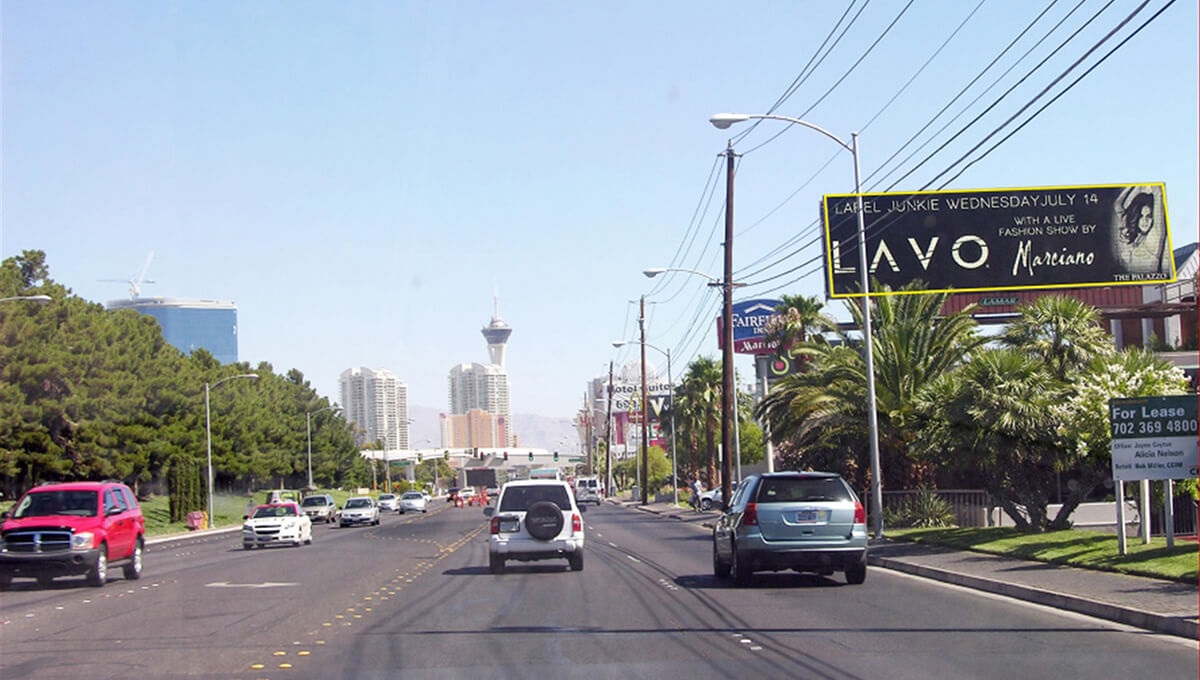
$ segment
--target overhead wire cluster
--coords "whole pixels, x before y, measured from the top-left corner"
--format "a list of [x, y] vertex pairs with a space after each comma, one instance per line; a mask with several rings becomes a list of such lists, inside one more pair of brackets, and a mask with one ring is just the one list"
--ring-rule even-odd
[[[1049, 0], [992, 58], [863, 179], [863, 192], [890, 192], [907, 183], [915, 191], [944, 189], [1022, 130], [1168, 10], [1177, 0], [1141, 1], [1123, 13], [1116, 11], [1117, 0], [1079, 0], [1053, 18], [1060, 0]], [[669, 307], [673, 312], [668, 326], [655, 326], [655, 337], [675, 337], [682, 326], [683, 334], [671, 349], [673, 365], [686, 366], [716, 334], [711, 319], [719, 316], [722, 300], [720, 286], [699, 285], [694, 275], [667, 272], [654, 279], [645, 296], [659, 305], [647, 305], [647, 324], [653, 307]], [[802, 119], [840, 88], [854, 72], [882, 54], [889, 35], [902, 24], [913, 3], [909, 0], [865, 46], [849, 37], [868, 14], [869, 0], [852, 0], [790, 84], [765, 113], [776, 114], [788, 103], [839, 48], [862, 50], [828, 88], [794, 117]], [[667, 267], [705, 272], [720, 272], [724, 219], [722, 190], [724, 157], [758, 132], [764, 120], [751, 120], [730, 139], [728, 148], [717, 156], [680, 242]], [[733, 273], [738, 296], [744, 299], [775, 294], [823, 271], [822, 223], [817, 218]], [[859, 127], [860, 134], [881, 118], [977, 17], [984, 0], [973, 5], [963, 5], [964, 17], [930, 52], [925, 62]], [[735, 239], [764, 224], [811, 185], [846, 150], [834, 149], [827, 160], [769, 211], [736, 232]], [[770, 121], [781, 128], [744, 151], [736, 151], [736, 163], [774, 141], [794, 126]], [[867, 223], [868, 238], [880, 235], [891, 225], [885, 214]], [[970, 147], [948, 163], [940, 160], [955, 142]], [[1046, 83], [1032, 96], [1022, 100], [1021, 89], [1040, 81]], [[637, 311], [626, 317], [625, 338], [636, 331]], [[843, 245], [842, 258], [857, 258], [857, 243]], [[1065, 68], [1053, 73], [1055, 58], [1073, 58]], [[1105, 32], [1090, 43], [1083, 42], [1096, 28]], [[987, 120], [1009, 111], [998, 125]], [[1032, 43], [1014, 57], [1020, 45], [1032, 39]], [[912, 185], [917, 174], [928, 177]], [[685, 304], [677, 302], [686, 293]]]

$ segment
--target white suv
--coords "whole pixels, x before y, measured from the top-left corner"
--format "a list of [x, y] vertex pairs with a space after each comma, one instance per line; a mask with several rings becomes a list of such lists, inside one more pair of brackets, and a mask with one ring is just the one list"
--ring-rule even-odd
[[502, 488], [495, 507], [485, 507], [484, 515], [491, 518], [489, 542], [489, 569], [492, 574], [502, 573], [507, 560], [526, 561], [566, 558], [572, 571], [583, 570], [584, 528], [582, 518], [583, 508], [577, 505], [570, 486], [566, 482], [554, 480], [524, 480], [506, 483]]

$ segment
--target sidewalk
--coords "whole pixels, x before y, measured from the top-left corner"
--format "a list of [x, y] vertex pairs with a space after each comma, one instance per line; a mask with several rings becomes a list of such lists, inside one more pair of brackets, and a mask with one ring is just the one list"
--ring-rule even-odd
[[[1055, 565], [900, 541], [885, 540], [871, 545], [868, 561], [872, 565], [1121, 623], [1155, 632], [1197, 640], [1199, 635], [1200, 586]], [[609, 499], [616, 504], [704, 527], [712, 527], [716, 512], [699, 513], [689, 509], [675, 508], [665, 503], [652, 503], [642, 506], [624, 499]]]

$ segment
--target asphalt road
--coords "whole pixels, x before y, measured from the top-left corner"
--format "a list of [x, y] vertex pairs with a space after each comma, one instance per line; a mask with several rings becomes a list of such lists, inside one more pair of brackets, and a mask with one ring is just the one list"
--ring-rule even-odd
[[512, 564], [502, 576], [487, 573], [485, 521], [479, 508], [453, 509], [438, 501], [429, 515], [386, 515], [379, 527], [315, 526], [314, 545], [243, 551], [236, 533], [152, 546], [142, 580], [127, 582], [116, 572], [103, 590], [65, 579], [46, 590], [22, 579], [0, 597], [0, 677], [7, 678], [639, 678], [954, 678], [1197, 677], [1197, 644], [875, 568], [863, 586], [847, 586], [840, 575], [760, 574], [754, 587], [738, 589], [711, 576], [709, 536], [698, 527], [611, 505], [587, 509], [588, 546], [583, 573], [568, 572], [565, 561]]

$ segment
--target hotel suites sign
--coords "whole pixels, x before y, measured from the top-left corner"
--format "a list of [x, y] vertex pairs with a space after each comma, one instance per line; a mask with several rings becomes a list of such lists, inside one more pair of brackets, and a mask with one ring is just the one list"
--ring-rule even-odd
[[[873, 295], [893, 293], [914, 280], [924, 281], [927, 292], [997, 291], [1063, 287], [1135, 285], [1176, 280], [1166, 209], [1163, 183], [1095, 186], [862, 194], [868, 262]], [[859, 267], [857, 197], [853, 194], [823, 196], [826, 291], [829, 298], [861, 297]]]

